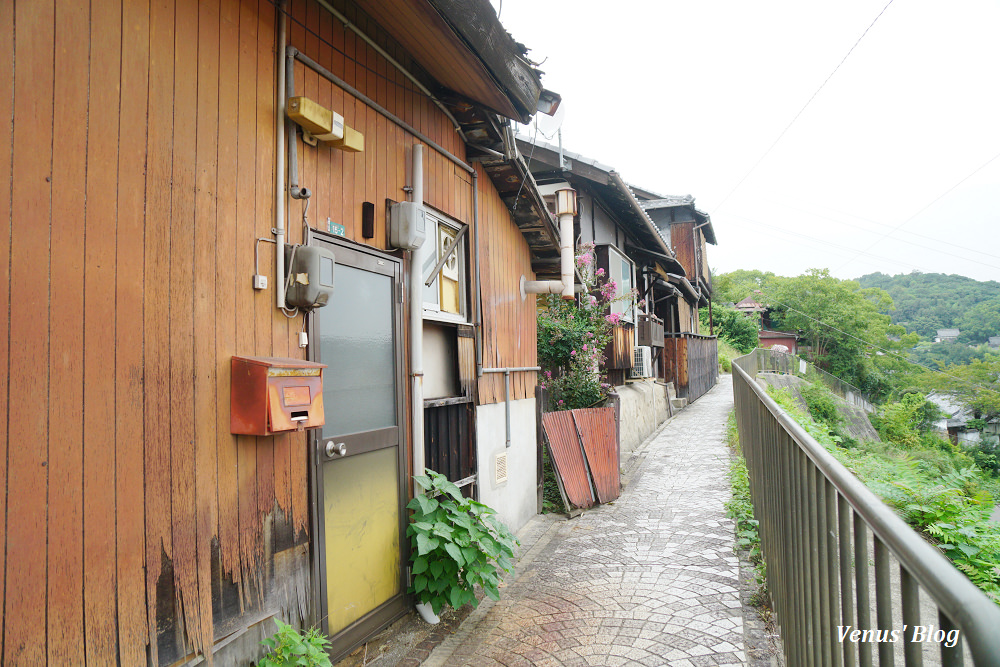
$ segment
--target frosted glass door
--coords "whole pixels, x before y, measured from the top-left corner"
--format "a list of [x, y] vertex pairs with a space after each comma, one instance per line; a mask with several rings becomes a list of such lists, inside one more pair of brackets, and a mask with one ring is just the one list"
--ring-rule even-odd
[[336, 246], [335, 291], [328, 305], [315, 311], [315, 337], [318, 342], [318, 360], [326, 364], [323, 393], [326, 422], [314, 444], [317, 467], [318, 505], [321, 509], [320, 540], [323, 580], [322, 598], [328, 634], [334, 639], [333, 655], [349, 648], [394, 618], [403, 609], [401, 476], [398, 377], [400, 358], [396, 293], [398, 263]]

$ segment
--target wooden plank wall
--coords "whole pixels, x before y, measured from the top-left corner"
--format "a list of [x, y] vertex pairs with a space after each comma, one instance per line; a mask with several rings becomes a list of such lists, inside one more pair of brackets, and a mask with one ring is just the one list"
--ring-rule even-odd
[[[153, 3], [41, 1], [0, 3], [0, 135], [7, 183], [0, 186], [1, 270], [0, 334], [0, 431], [5, 541], [0, 556], [3, 571], [2, 664], [141, 664], [147, 661], [166, 663], [210, 646], [217, 637], [268, 612], [303, 608], [303, 590], [288, 590], [269, 580], [267, 555], [308, 541], [305, 437], [235, 438], [229, 434], [229, 358], [232, 354], [301, 355], [291, 341], [298, 327], [273, 308], [274, 291], [256, 293], [250, 288], [255, 238], [271, 235], [274, 189], [274, 5], [264, 0], [157, 0]], [[262, 266], [271, 266], [274, 252], [263, 247]]]
[[[385, 199], [399, 201], [407, 197], [403, 187], [409, 184], [410, 149], [418, 140], [302, 64], [294, 64], [295, 94], [306, 95], [342, 114], [346, 124], [365, 134], [366, 150], [362, 153], [347, 153], [322, 146], [312, 148], [299, 141], [300, 183], [315, 190], [307, 214], [314, 227], [326, 229], [327, 221], [345, 226], [346, 237], [382, 250], [387, 250]], [[449, 120], [413, 85], [353, 33], [309, 0], [292, 0], [290, 43], [460, 159], [465, 157], [465, 147]], [[483, 315], [484, 367], [535, 366], [536, 352], [534, 302], [519, 300], [519, 275], [533, 279], [527, 245], [485, 172], [478, 167], [481, 271], [483, 286]], [[424, 149], [424, 203], [465, 224], [472, 224], [471, 175], [434, 150]], [[342, 0], [331, 3], [405, 67], [409, 56], [363, 13]], [[503, 377], [486, 375], [479, 380], [480, 404], [503, 402]], [[512, 374], [512, 399], [532, 398], [534, 394], [534, 372]], [[375, 239], [364, 239], [361, 234], [361, 206], [366, 200], [375, 204]], [[302, 204], [295, 202], [290, 207], [289, 226], [300, 224]], [[470, 245], [478, 241], [470, 233]]]
[[[4, 545], [0, 550], [0, 664], [124, 664], [170, 664], [274, 613], [301, 618], [308, 614], [308, 471], [305, 436], [235, 437], [229, 433], [229, 367], [232, 354], [302, 356], [294, 340], [303, 318], [288, 319], [274, 308], [274, 292], [251, 289], [255, 239], [272, 237], [275, 180], [275, 6], [267, 0], [155, 0], [150, 3], [25, 0], [0, 3], [0, 139], [7, 183], [0, 184], [0, 245], [0, 394], [0, 431]], [[342, 112], [348, 124], [365, 134], [366, 150], [358, 155], [299, 145], [301, 184], [314, 190], [308, 216], [314, 227], [343, 223], [348, 239], [386, 248], [384, 200], [404, 198], [412, 136], [300, 65], [296, 70], [297, 91]], [[289, 41], [461, 158], [465, 149], [448, 120], [387, 62], [310, 0], [290, 0]], [[483, 171], [478, 174], [483, 250], [485, 366], [535, 365], [534, 303], [519, 301], [517, 278], [532, 278], [527, 247]], [[425, 201], [458, 221], [472, 222], [471, 176], [432, 150], [425, 150]], [[402, 62], [405, 55], [366, 17], [341, 1], [338, 7]], [[503, 401], [502, 376], [480, 379], [482, 402]], [[361, 239], [361, 205], [376, 203], [376, 238]], [[288, 241], [302, 242], [300, 201], [288, 207]], [[512, 384], [515, 399], [533, 396], [534, 374], [517, 373]], [[261, 243], [260, 267], [274, 285], [272, 244]], [[294, 574], [276, 581], [275, 570]]]
[[[519, 279], [522, 274], [528, 280], [534, 279], [527, 245], [496, 192], [489, 184], [485, 171], [477, 164], [480, 188], [479, 205], [480, 248], [483, 313], [483, 368], [530, 367], [537, 365], [536, 305], [534, 296], [521, 301]], [[479, 404], [504, 402], [504, 379], [502, 373], [483, 374], [479, 381]], [[516, 372], [511, 374], [511, 400], [533, 398], [537, 374], [533, 372]]]

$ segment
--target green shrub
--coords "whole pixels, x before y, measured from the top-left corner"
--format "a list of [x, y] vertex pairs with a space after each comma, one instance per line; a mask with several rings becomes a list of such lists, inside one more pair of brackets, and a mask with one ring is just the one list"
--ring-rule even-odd
[[841, 423], [842, 419], [837, 409], [837, 400], [829, 389], [820, 383], [803, 384], [800, 390], [801, 395], [806, 403], [813, 418], [826, 424], [832, 428]]
[[258, 664], [258, 667], [331, 667], [331, 662], [327, 653], [331, 641], [317, 629], [313, 628], [303, 634], [291, 626], [276, 618], [275, 622], [278, 627], [277, 633], [270, 638], [265, 639], [260, 642], [270, 649]]
[[423, 603], [429, 603], [437, 615], [446, 603], [456, 609], [468, 603], [479, 606], [474, 589], [478, 584], [493, 600], [499, 600], [499, 586], [502, 574], [511, 571], [514, 550], [519, 543], [504, 524], [495, 518], [496, 511], [486, 505], [462, 496], [459, 488], [444, 476], [431, 470], [426, 470], [427, 476], [414, 476], [415, 483], [427, 491], [428, 495], [416, 495], [407, 506], [413, 512], [407, 534], [411, 539], [413, 584], [410, 590]]

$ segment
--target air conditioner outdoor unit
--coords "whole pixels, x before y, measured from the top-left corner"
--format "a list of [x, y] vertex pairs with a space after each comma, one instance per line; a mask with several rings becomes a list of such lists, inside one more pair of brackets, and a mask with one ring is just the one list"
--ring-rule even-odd
[[629, 375], [630, 379], [634, 379], [647, 378], [652, 376], [652, 351], [650, 346], [636, 346], [634, 349], [634, 362]]

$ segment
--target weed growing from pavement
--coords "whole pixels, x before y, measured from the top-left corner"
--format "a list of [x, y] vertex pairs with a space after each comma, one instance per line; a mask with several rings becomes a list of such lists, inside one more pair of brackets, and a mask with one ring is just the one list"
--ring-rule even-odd
[[727, 422], [727, 441], [734, 454], [730, 461], [729, 477], [733, 495], [725, 504], [727, 516], [736, 521], [736, 550], [746, 551], [755, 569], [756, 589], [749, 600], [766, 622], [770, 617], [770, 609], [769, 596], [766, 583], [766, 566], [761, 550], [758, 523], [754, 516], [750, 493], [749, 477], [745, 461], [741, 451], [735, 417], [735, 412], [731, 412]]

